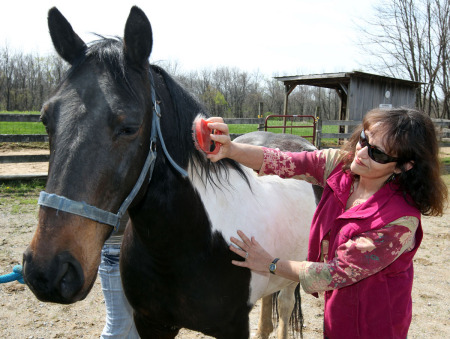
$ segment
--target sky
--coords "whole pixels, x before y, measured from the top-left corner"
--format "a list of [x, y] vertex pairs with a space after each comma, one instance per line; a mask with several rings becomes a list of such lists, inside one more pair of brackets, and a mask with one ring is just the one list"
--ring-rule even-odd
[[0, 34], [0, 48], [6, 46], [12, 51], [45, 55], [54, 53], [47, 26], [47, 11], [55, 5], [68, 20], [77, 34], [86, 42], [96, 40], [95, 33], [107, 36], [123, 36], [124, 27], [131, 7], [136, 4], [145, 12], [151, 22], [153, 33], [153, 49], [150, 62], [169, 62], [176, 65], [180, 71], [191, 71], [226, 66], [250, 72], [259, 72], [268, 76], [285, 76], [303, 74], [316, 74], [357, 70], [366, 71], [361, 65], [366, 59], [357, 46], [358, 34], [356, 23], [369, 17], [373, 11], [373, 6], [380, 0], [282, 0], [278, 1], [254, 0], [230, 0], [226, 1], [200, 0], [120, 0], [116, 1], [92, 0], [21, 0], [3, 2], [1, 7]]

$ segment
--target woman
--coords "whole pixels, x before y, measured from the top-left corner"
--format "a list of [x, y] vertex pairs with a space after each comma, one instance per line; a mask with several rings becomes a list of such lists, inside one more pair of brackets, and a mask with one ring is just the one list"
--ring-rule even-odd
[[412, 304], [411, 295], [413, 276], [412, 260], [422, 240], [421, 215], [442, 215], [447, 195], [447, 189], [440, 176], [437, 140], [433, 123], [429, 117], [415, 110], [401, 108], [390, 110], [372, 110], [364, 118], [362, 123], [341, 150], [323, 150], [312, 152], [292, 153], [232, 142], [228, 135], [228, 128], [220, 118], [211, 118], [210, 128], [222, 131], [223, 135], [211, 135], [211, 139], [223, 144], [218, 155], [207, 155], [212, 162], [228, 157], [258, 171], [260, 175], [274, 174], [284, 177], [300, 178], [324, 187], [324, 193], [315, 213], [311, 228], [307, 261], [298, 262], [283, 258], [278, 258], [264, 250], [254, 238], [249, 239], [244, 233], [238, 232], [240, 239], [232, 237], [230, 250], [243, 257], [246, 261], [233, 261], [233, 264], [260, 272], [269, 272], [301, 283], [303, 289], [309, 293], [324, 292], [325, 305], [324, 316], [324, 338], [406, 338], [412, 315]]

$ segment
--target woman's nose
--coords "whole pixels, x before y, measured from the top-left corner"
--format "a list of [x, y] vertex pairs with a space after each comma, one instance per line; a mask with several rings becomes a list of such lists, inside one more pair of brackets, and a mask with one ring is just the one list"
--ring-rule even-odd
[[359, 158], [367, 158], [369, 156], [368, 153], [368, 146], [366, 146], [362, 147], [358, 142], [356, 149], [356, 153]]

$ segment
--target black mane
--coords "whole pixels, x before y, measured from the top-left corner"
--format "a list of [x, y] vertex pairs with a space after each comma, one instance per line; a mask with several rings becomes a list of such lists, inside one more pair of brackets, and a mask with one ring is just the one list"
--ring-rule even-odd
[[214, 180], [213, 174], [224, 170], [227, 178], [230, 169], [236, 170], [247, 183], [249, 183], [247, 178], [241, 166], [235, 161], [228, 159], [224, 159], [215, 163], [208, 160], [201, 152], [197, 150], [194, 144], [192, 132], [192, 127], [195, 117], [200, 113], [209, 118], [209, 116], [204, 107], [163, 69], [155, 65], [151, 65], [152, 70], [157, 74], [166, 85], [171, 97], [176, 111], [177, 127], [180, 139], [180, 147], [176, 158], [181, 159], [181, 164], [185, 165], [190, 163], [193, 169], [203, 178], [205, 173], [206, 180], [218, 185]]

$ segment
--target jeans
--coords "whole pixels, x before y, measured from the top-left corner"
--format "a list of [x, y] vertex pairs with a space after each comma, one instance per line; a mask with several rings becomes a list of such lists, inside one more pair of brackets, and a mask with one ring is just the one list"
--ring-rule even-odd
[[106, 323], [100, 338], [121, 338], [138, 339], [139, 337], [133, 319], [133, 311], [124, 294], [121, 281], [119, 267], [120, 244], [105, 244], [102, 250], [101, 257], [101, 263], [98, 271], [100, 278], [106, 306]]

